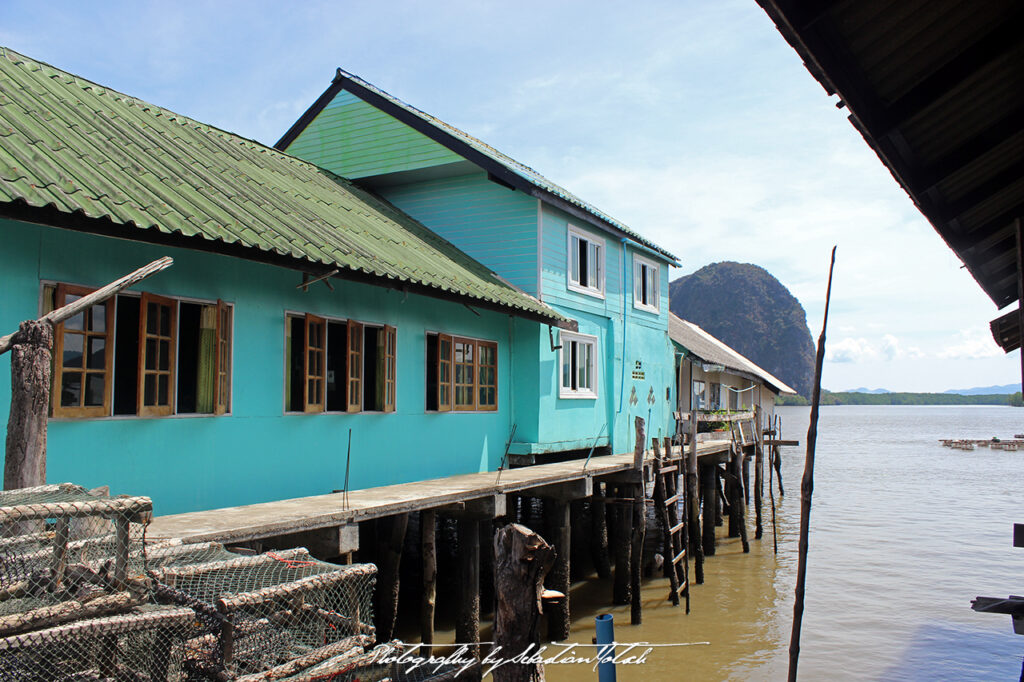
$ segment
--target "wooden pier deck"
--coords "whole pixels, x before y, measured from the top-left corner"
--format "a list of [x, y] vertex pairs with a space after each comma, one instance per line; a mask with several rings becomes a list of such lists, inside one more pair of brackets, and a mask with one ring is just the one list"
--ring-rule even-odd
[[[348, 525], [375, 518], [451, 505], [491, 496], [521, 492], [540, 487], [609, 476], [633, 469], [634, 454], [628, 453], [594, 457], [587, 463], [582, 459], [510, 469], [499, 472], [474, 473], [351, 491], [345, 504], [345, 493], [334, 493], [226, 508], [154, 517], [147, 529], [147, 540], [178, 540], [188, 543], [209, 541], [240, 543], [278, 536]], [[698, 457], [718, 456], [729, 451], [730, 440], [698, 442]], [[652, 453], [647, 452], [645, 462], [651, 461]]]

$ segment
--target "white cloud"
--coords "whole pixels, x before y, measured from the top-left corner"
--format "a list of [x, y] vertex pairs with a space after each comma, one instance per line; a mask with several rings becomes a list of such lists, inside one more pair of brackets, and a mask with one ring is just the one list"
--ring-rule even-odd
[[936, 354], [939, 359], [956, 360], [993, 358], [1003, 356], [1003, 352], [994, 341], [986, 328], [969, 328], [960, 331], [955, 338]]
[[834, 342], [826, 342], [826, 361], [838, 363], [856, 363], [875, 360], [878, 356], [878, 352], [874, 345], [864, 338], [847, 337]]
[[893, 360], [909, 358], [919, 358], [924, 357], [924, 353], [916, 346], [906, 346], [896, 337], [890, 334], [886, 334], [882, 337], [881, 346], [881, 355], [888, 360]]

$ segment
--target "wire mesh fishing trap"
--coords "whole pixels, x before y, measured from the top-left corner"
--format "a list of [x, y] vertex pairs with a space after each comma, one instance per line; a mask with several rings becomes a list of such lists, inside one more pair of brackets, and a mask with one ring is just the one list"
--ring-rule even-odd
[[151, 517], [152, 502], [146, 497], [112, 497], [67, 483], [0, 492], [0, 680], [356, 680], [384, 679], [390, 667], [374, 663], [398, 644], [374, 647], [372, 597], [377, 568], [370, 564], [340, 566], [318, 561], [302, 548], [245, 556], [229, 551], [218, 543], [145, 543], [145, 527]]

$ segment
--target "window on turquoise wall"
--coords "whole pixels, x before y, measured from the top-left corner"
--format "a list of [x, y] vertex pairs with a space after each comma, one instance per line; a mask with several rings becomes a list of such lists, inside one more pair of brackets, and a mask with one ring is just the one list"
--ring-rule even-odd
[[497, 411], [498, 382], [497, 377], [497, 342], [429, 332], [426, 336], [426, 388], [425, 405], [427, 411]]
[[[230, 412], [233, 307], [223, 301], [205, 302], [146, 294], [121, 294], [55, 326], [51, 416], [63, 418], [105, 417], [109, 415], [154, 417], [178, 414], [225, 414]], [[93, 291], [89, 288], [59, 283], [43, 285], [44, 313], [72, 302]]]
[[311, 314], [287, 314], [286, 321], [285, 411], [290, 412], [323, 413], [353, 413], [369, 411], [394, 412], [396, 401], [396, 328], [391, 326], [366, 324], [355, 321], [331, 319]]
[[568, 225], [568, 261], [567, 265], [568, 279], [567, 286], [571, 290], [603, 298], [605, 289], [605, 241], [598, 236], [574, 226]]
[[660, 309], [659, 291], [660, 273], [658, 264], [653, 261], [638, 255], [634, 254], [633, 263], [634, 307], [653, 313], [658, 313]]
[[560, 337], [561, 348], [560, 353], [560, 398], [597, 398], [597, 337], [562, 331]]

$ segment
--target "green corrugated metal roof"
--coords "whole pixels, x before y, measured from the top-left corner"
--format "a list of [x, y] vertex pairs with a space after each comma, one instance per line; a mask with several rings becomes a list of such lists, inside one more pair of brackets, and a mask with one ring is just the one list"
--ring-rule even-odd
[[3, 202], [80, 214], [124, 226], [239, 246], [399, 282], [420, 285], [460, 300], [467, 298], [563, 326], [572, 322], [534, 298], [502, 281], [497, 275], [384, 200], [323, 169], [279, 151], [125, 95], [0, 47], [0, 215]]

